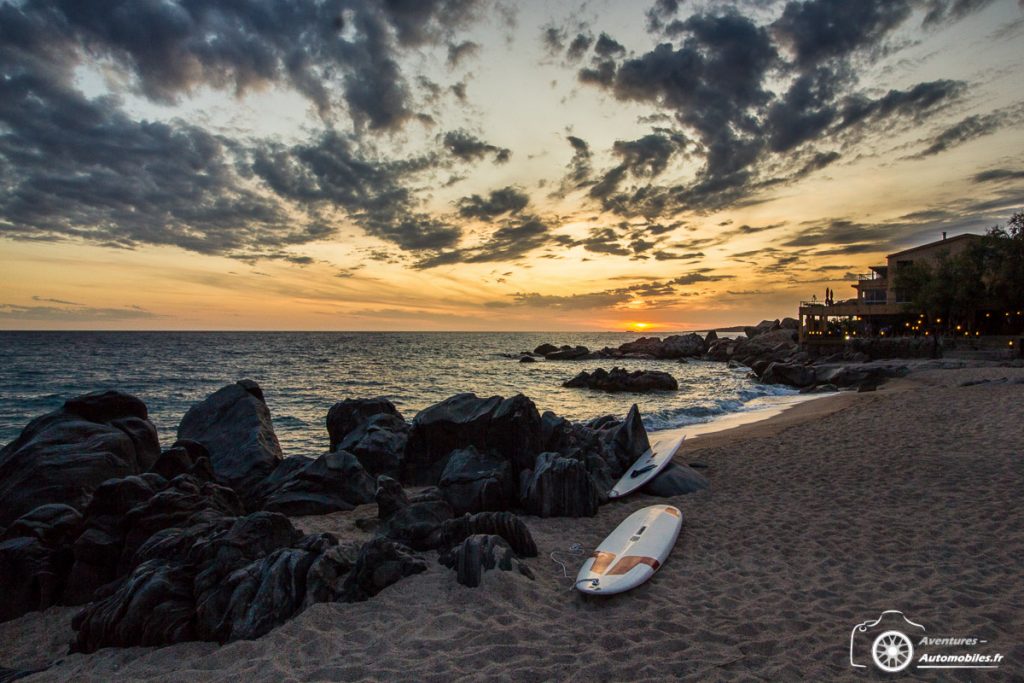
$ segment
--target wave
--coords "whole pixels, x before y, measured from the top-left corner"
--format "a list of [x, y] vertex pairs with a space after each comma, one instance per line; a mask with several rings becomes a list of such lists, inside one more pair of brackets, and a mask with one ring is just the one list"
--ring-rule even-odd
[[765, 408], [766, 401], [758, 399], [768, 399], [796, 394], [796, 390], [780, 385], [759, 385], [755, 388], [739, 389], [737, 398], [719, 399], [692, 406], [651, 411], [644, 415], [642, 421], [647, 431], [655, 431], [678, 428], [700, 423], [705, 423], [723, 415]]

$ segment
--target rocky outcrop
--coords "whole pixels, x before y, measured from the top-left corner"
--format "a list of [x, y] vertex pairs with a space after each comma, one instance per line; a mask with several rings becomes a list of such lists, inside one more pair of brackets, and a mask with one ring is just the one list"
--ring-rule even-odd
[[456, 515], [493, 510], [506, 510], [514, 503], [516, 487], [511, 470], [510, 462], [491, 451], [480, 452], [472, 446], [452, 452], [440, 478], [439, 487], [441, 493]]
[[0, 527], [5, 525], [43, 504], [59, 502], [81, 510], [94, 489], [107, 479], [141, 473], [149, 469], [161, 455], [156, 430], [149, 420], [145, 404], [135, 397], [114, 391], [87, 394], [67, 401], [61, 409], [32, 420], [15, 440], [0, 450]]
[[280, 463], [283, 456], [272, 425], [271, 415], [259, 386], [249, 379], [224, 387], [189, 409], [178, 428], [178, 438], [192, 440], [201, 444], [208, 452], [213, 470], [219, 482], [235, 490], [249, 508], [256, 509], [255, 491], [259, 485]]
[[[374, 478], [367, 473], [356, 456], [346, 451], [340, 450], [324, 454], [314, 460], [306, 458], [290, 458], [285, 461], [291, 467], [279, 466], [273, 475], [263, 482], [257, 490], [260, 509], [278, 512], [291, 516], [328, 514], [334, 512], [351, 510], [358, 505], [373, 502], [376, 485]], [[282, 476], [276, 476], [281, 471], [288, 471]]]
[[635, 341], [623, 344], [618, 347], [619, 354], [643, 354], [659, 359], [675, 359], [689, 357], [696, 357], [704, 354], [706, 350], [705, 339], [694, 333], [689, 334], [669, 336], [663, 340], [657, 337], [648, 338], [643, 337]]
[[519, 560], [515, 552], [502, 537], [494, 535], [476, 534], [469, 537], [450, 550], [440, 555], [439, 563], [457, 572], [457, 582], [468, 587], [478, 587], [481, 583], [483, 572], [492, 570], [513, 571], [533, 580], [534, 576], [531, 570]]
[[590, 475], [584, 462], [560, 456], [557, 452], [538, 454], [534, 470], [525, 470], [521, 475], [521, 498], [523, 507], [527, 513], [545, 517], [559, 516], [570, 517], [588, 517], [596, 514], [601, 498], [596, 484]]
[[559, 350], [559, 347], [549, 343], [545, 343], [536, 347], [533, 352], [536, 355], [542, 356], [546, 356], [546, 354], [555, 352]]
[[471, 515], [467, 514], [457, 518], [445, 521], [442, 526], [439, 541], [439, 547], [450, 548], [460, 543], [465, 539], [476, 534], [487, 534], [501, 536], [520, 557], [537, 557], [538, 549], [526, 524], [517, 515], [503, 510], [502, 512], [484, 512]]
[[533, 402], [521, 394], [504, 400], [497, 396], [484, 399], [470, 393], [457, 395], [423, 410], [414, 418], [404, 456], [403, 480], [416, 485], [433, 484], [438, 481], [452, 452], [471, 446], [480, 451], [492, 451], [510, 463], [514, 474], [530, 466], [540, 449], [541, 431], [541, 418]]
[[545, 358], [552, 361], [565, 360], [574, 360], [586, 357], [590, 354], [590, 350], [584, 346], [571, 347], [566, 345], [555, 351], [545, 354]]
[[365, 601], [402, 578], [428, 570], [426, 560], [412, 554], [408, 548], [387, 538], [379, 537], [370, 541], [363, 546], [352, 570], [347, 576], [342, 587], [342, 598], [348, 602]]
[[816, 383], [816, 376], [814, 368], [805, 365], [775, 362], [770, 362], [759, 376], [762, 382], [773, 384], [781, 384], [801, 388], [812, 386]]
[[370, 475], [377, 476], [384, 474], [395, 477], [400, 476], [409, 430], [409, 426], [401, 416], [388, 413], [378, 413], [361, 422], [344, 436], [332, 450], [344, 450], [353, 454]]
[[610, 372], [600, 368], [591, 372], [583, 371], [574, 378], [563, 383], [563, 387], [574, 388], [586, 388], [612, 392], [644, 392], [657, 390], [662, 391], [673, 391], [678, 390], [678, 382], [668, 373], [660, 371], [638, 370], [630, 372], [623, 368], [614, 367]]

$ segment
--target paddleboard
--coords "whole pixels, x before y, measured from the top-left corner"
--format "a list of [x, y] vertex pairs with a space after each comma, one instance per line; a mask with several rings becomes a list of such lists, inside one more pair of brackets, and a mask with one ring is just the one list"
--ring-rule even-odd
[[591, 594], [617, 594], [631, 589], [645, 582], [660, 568], [673, 548], [682, 527], [682, 513], [677, 507], [666, 505], [656, 505], [641, 509], [631, 514], [605, 539], [584, 563], [579, 572], [575, 586], [581, 592]]
[[685, 435], [677, 437], [664, 437], [653, 441], [650, 448], [641, 455], [607, 494], [610, 499], [623, 497], [643, 486], [656, 476], [669, 464], [685, 438]]

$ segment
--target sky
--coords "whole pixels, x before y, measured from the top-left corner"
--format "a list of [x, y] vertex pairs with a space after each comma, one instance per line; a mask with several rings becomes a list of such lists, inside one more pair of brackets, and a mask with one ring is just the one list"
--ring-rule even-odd
[[695, 330], [796, 315], [798, 302], [833, 288], [838, 299], [853, 295], [852, 282], [887, 253], [964, 232], [980, 233], [1024, 207], [1024, 0], [810, 0], [513, 2], [509, 0], [123, 0], [0, 0], [0, 329], [241, 330]]

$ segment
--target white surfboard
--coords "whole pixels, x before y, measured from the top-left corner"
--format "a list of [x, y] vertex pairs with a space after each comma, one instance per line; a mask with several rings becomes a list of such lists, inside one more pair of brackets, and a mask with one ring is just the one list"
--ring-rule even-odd
[[582, 566], [579, 572], [575, 586], [579, 591], [590, 594], [615, 594], [629, 590], [645, 582], [660, 568], [673, 548], [682, 527], [682, 513], [677, 507], [666, 505], [655, 505], [638, 510], [625, 519], [598, 547]]
[[608, 493], [608, 497], [612, 499], [623, 497], [643, 486], [660, 473], [671, 461], [685, 439], [684, 435], [679, 437], [665, 437], [651, 441], [651, 447], [640, 456]]

